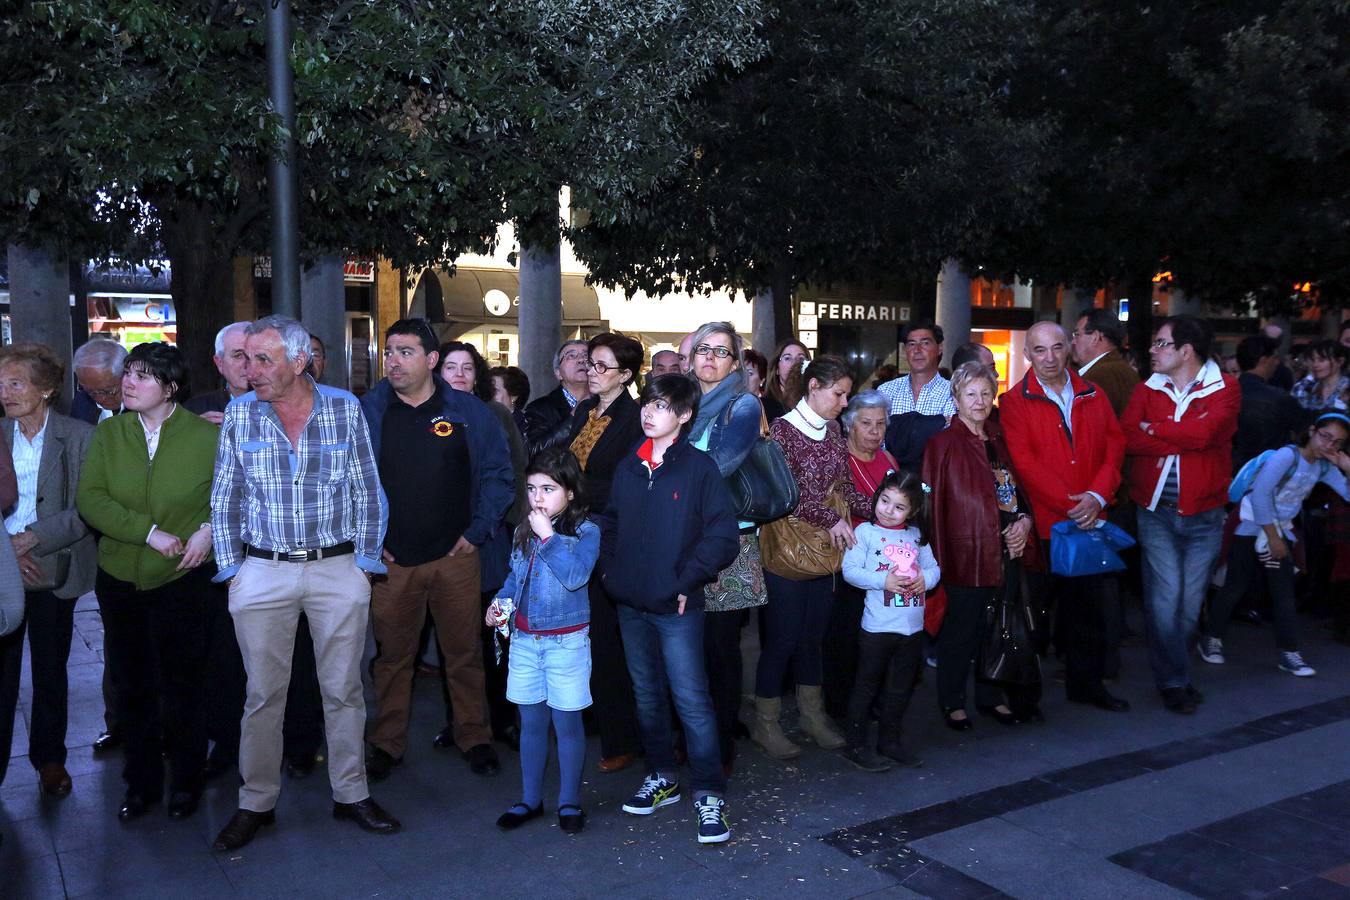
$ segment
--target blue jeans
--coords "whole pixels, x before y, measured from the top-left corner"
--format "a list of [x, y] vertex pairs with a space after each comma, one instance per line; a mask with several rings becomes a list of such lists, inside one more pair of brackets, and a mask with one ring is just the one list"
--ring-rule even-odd
[[1150, 661], [1158, 689], [1181, 688], [1189, 684], [1189, 645], [1194, 634], [1222, 540], [1224, 509], [1218, 508], [1190, 516], [1180, 516], [1175, 508], [1161, 506], [1154, 512], [1140, 506], [1137, 511], [1138, 537], [1142, 552], [1144, 590]]
[[633, 685], [642, 742], [650, 772], [673, 773], [676, 769], [668, 695], [673, 697], [684, 731], [695, 797], [710, 793], [723, 796], [726, 788], [718, 740], [716, 717], [708, 687], [704, 661], [704, 610], [688, 610], [682, 615], [641, 612], [620, 603], [617, 611], [628, 669]]

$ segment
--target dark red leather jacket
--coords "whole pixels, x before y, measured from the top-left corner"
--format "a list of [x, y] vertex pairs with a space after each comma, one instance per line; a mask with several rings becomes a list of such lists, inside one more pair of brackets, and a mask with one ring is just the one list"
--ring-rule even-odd
[[[983, 441], [958, 419], [954, 418], [947, 427], [929, 440], [925, 448], [922, 478], [932, 488], [929, 497], [930, 543], [941, 570], [943, 584], [967, 587], [997, 587], [1003, 582], [1002, 539], [999, 511], [993, 476]], [[997, 422], [987, 421], [984, 427], [999, 460], [1017, 477]], [[1030, 538], [1026, 553], [1034, 556], [1034, 543]]]

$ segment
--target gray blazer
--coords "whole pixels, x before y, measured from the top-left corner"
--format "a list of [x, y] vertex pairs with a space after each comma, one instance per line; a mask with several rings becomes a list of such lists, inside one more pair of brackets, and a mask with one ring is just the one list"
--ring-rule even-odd
[[[49, 410], [43, 449], [37, 481], [37, 520], [28, 528], [40, 541], [32, 552], [36, 556], [45, 556], [64, 549], [71, 550], [70, 568], [65, 582], [52, 592], [61, 599], [75, 598], [93, 589], [96, 569], [96, 538], [76, 511], [76, 494], [83, 464], [94, 428], [89, 424]], [[0, 439], [12, 450], [15, 419], [0, 416]]]

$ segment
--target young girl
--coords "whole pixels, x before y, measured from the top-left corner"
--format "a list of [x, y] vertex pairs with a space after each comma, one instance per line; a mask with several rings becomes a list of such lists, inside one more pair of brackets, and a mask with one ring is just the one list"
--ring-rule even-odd
[[579, 803], [585, 744], [581, 710], [591, 705], [588, 583], [600, 549], [600, 529], [586, 519], [587, 507], [582, 491], [580, 467], [573, 453], [562, 447], [540, 451], [526, 468], [528, 516], [517, 528], [508, 577], [487, 611], [487, 625], [497, 628], [511, 621], [513, 635], [505, 696], [519, 707], [521, 718], [520, 754], [523, 788], [522, 799], [498, 818], [498, 827], [509, 831], [543, 814], [542, 784], [549, 753], [548, 738], [550, 720], [557, 736], [560, 777], [558, 819], [561, 830], [572, 835], [583, 829], [586, 817]]
[[[843, 557], [843, 577], [851, 584], [866, 591], [859, 641], [857, 672], [849, 702], [845, 759], [864, 771], [885, 771], [894, 762], [914, 768], [923, 762], [905, 751], [901, 743], [901, 721], [923, 665], [924, 594], [936, 585], [941, 574], [927, 541], [926, 487], [915, 474], [895, 471], [882, 480], [873, 496], [871, 520], [855, 529], [856, 543]], [[881, 721], [877, 754], [866, 745], [869, 709], [880, 693]]]
[[1318, 481], [1327, 485], [1344, 499], [1349, 500], [1350, 457], [1344, 451], [1350, 432], [1350, 418], [1343, 412], [1329, 411], [1321, 414], [1297, 444], [1278, 449], [1264, 460], [1240, 506], [1240, 520], [1228, 550], [1226, 580], [1210, 606], [1205, 637], [1200, 642], [1201, 658], [1212, 664], [1224, 664], [1223, 638], [1235, 604], [1241, 599], [1260, 568], [1264, 568], [1273, 608], [1276, 643], [1280, 652], [1279, 669], [1297, 677], [1310, 677], [1316, 671], [1303, 660], [1298, 648], [1295, 605], [1295, 571], [1291, 545], [1295, 540], [1292, 521]]

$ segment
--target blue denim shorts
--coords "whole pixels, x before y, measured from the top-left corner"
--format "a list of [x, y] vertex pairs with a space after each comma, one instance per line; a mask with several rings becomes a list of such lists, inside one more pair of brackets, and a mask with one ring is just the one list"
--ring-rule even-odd
[[537, 635], [516, 631], [511, 639], [506, 696], [509, 701], [518, 705], [530, 705], [546, 701], [550, 708], [561, 711], [575, 711], [587, 708], [592, 704], [590, 689], [591, 655], [589, 632], [588, 628], [561, 635]]

